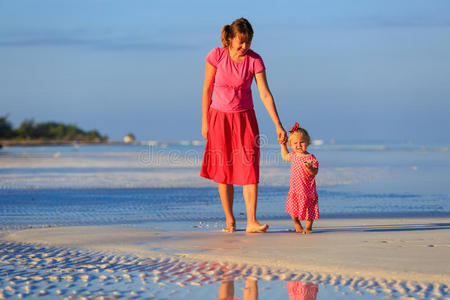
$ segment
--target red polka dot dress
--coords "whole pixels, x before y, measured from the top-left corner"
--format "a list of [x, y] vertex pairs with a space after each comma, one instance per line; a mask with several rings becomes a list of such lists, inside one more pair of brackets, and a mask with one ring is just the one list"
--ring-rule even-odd
[[293, 150], [289, 155], [291, 160], [290, 189], [288, 193], [286, 205], [286, 212], [292, 216], [301, 220], [312, 220], [319, 219], [318, 198], [316, 186], [315, 176], [310, 174], [304, 165], [304, 161], [312, 160], [312, 165], [314, 168], [318, 168], [319, 164], [317, 160], [313, 154], [309, 154], [302, 156], [297, 156]]
[[291, 281], [287, 282], [288, 293], [290, 297], [290, 300], [316, 300], [318, 291], [318, 285], [314, 283], [304, 284], [302, 282], [296, 281]]

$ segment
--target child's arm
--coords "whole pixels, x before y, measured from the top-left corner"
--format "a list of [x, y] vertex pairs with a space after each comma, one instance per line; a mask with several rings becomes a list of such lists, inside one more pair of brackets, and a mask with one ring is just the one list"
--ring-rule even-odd
[[281, 155], [283, 160], [287, 161], [291, 161], [288, 150], [285, 142], [284, 144], [280, 144], [281, 148]]
[[312, 162], [313, 161], [306, 161], [305, 160], [304, 165], [308, 171], [311, 175], [316, 176], [318, 173], [318, 166], [317, 168], [313, 167]]

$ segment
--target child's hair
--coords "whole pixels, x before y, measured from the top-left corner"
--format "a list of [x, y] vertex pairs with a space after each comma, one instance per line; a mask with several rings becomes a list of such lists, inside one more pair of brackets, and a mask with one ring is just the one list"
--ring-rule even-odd
[[310, 145], [311, 141], [310, 135], [309, 134], [305, 128], [300, 127], [298, 123], [295, 123], [295, 124], [290, 131], [289, 137], [288, 140], [288, 144], [292, 149], [291, 143], [292, 137], [296, 135], [299, 135], [305, 139], [308, 145]]
[[230, 44], [230, 40], [234, 38], [235, 36], [239, 34], [243, 39], [249, 42], [252, 40], [253, 36], [253, 31], [252, 27], [250, 23], [247, 19], [243, 18], [239, 18], [234, 21], [231, 25], [224, 25], [221, 31], [221, 41], [224, 47], [228, 47]]

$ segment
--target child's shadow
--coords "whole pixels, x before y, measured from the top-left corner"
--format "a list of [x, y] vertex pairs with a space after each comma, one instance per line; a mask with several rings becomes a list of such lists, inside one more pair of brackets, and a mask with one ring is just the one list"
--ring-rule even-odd
[[431, 223], [427, 224], [394, 224], [372, 225], [366, 225], [344, 226], [337, 226], [333, 228], [322, 228], [318, 226], [314, 231], [314, 233], [340, 232], [391, 232], [414, 231], [426, 231], [435, 230], [450, 229], [450, 223]]
[[[450, 223], [430, 223], [428, 224], [394, 224], [372, 225], [362, 225], [348, 226], [322, 227], [318, 226], [313, 229], [313, 234], [325, 233], [336, 232], [390, 232], [413, 231], [426, 231], [435, 230], [450, 229]], [[279, 233], [296, 232], [292, 229], [280, 230], [271, 230], [269, 229], [267, 233]]]

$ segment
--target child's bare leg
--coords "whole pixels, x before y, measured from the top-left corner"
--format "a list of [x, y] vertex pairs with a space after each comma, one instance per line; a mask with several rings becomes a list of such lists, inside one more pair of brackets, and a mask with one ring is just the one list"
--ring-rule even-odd
[[308, 234], [312, 233], [312, 227], [314, 220], [308, 220], [306, 221], [305, 230], [303, 232], [304, 234]]
[[293, 221], [294, 221], [295, 227], [296, 232], [299, 233], [303, 233], [304, 230], [298, 218], [293, 216], [291, 216]]

